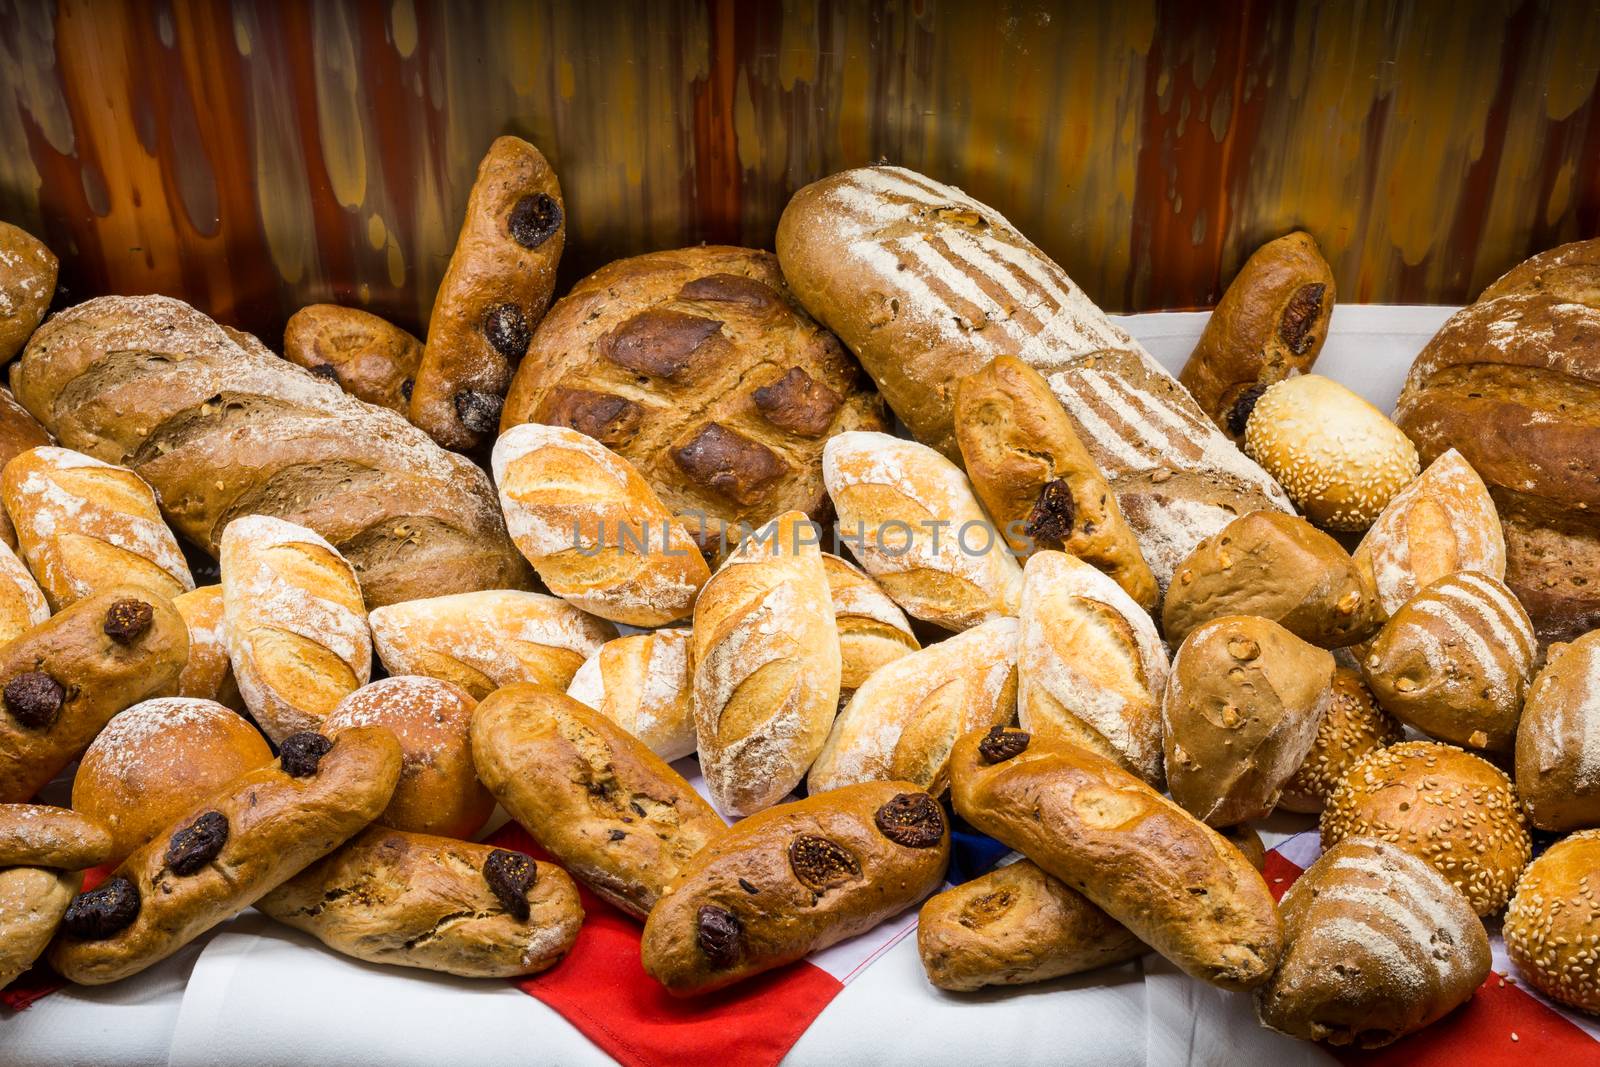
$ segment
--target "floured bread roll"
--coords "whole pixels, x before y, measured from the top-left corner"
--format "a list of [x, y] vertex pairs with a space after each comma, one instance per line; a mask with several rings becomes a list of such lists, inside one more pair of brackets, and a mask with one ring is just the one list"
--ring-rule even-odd
[[672, 761], [694, 753], [696, 745], [689, 652], [691, 631], [687, 629], [664, 629], [620, 637], [602, 645], [574, 674], [566, 695], [600, 712], [635, 736], [662, 759]]

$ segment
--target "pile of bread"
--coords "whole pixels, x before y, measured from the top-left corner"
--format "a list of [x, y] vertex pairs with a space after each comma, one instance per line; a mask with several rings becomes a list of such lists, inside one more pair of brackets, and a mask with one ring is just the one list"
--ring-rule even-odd
[[[1448, 324], [1415, 367], [1396, 424], [1313, 369], [1335, 300], [1332, 274], [1304, 233], [1265, 245], [1231, 286], [1177, 381], [999, 214], [956, 189], [893, 166], [846, 171], [800, 190], [781, 218], [776, 253], [711, 246], [645, 255], [604, 267], [550, 307], [567, 210], [554, 175], [533, 145], [502, 137], [484, 159], [424, 343], [363, 311], [317, 305], [289, 321], [283, 355], [165, 296], [96, 298], [43, 319], [56, 261], [20, 230], [5, 233], [0, 359], [16, 355], [0, 419], [5, 544], [0, 551], [0, 982], [44, 958], [68, 980], [100, 984], [132, 975], [249, 906], [360, 959], [480, 977], [532, 974], [562, 958], [584, 919], [575, 881], [643, 923], [643, 966], [674, 994], [700, 994], [798, 959], [921, 903], [944, 883], [955, 816], [1021, 855], [920, 905], [919, 945], [930, 982], [951, 991], [1038, 981], [1159, 952], [1198, 979], [1253, 994], [1264, 1025], [1331, 1044], [1385, 1045], [1470, 999], [1491, 966], [1484, 920], [1504, 914], [1507, 948], [1525, 980], [1566, 1005], [1600, 1012], [1600, 636], [1595, 625], [1600, 253], [1584, 244], [1529, 261]], [[1277, 810], [1320, 814], [1325, 852], [1278, 905], [1259, 871], [1262, 843], [1247, 825]], [[551, 859], [474, 844], [499, 804]], [[74, 762], [70, 810], [30, 803]], [[668, 762], [696, 753], [710, 803]], [[1569, 835], [1532, 861], [1530, 826]], [[221, 581], [196, 588], [190, 565], [214, 556]], [[885, 401], [911, 437], [891, 436]]]

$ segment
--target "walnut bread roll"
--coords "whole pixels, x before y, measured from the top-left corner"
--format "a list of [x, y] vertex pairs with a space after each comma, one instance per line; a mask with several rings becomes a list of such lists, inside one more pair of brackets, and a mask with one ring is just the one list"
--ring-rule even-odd
[[1515, 783], [1533, 825], [1543, 830], [1562, 831], [1600, 827], [1600, 630], [1594, 630], [1568, 644], [1552, 644], [1545, 667], [1532, 681], [1517, 730], [1515, 749]]
[[33, 804], [0, 804], [0, 868], [21, 866], [81, 870], [103, 863], [114, 854], [112, 835], [104, 825], [92, 818], [69, 809]]
[[1236, 847], [1136, 777], [1100, 755], [1065, 742], [998, 727], [988, 732], [974, 731], [958, 741], [951, 759], [952, 798], [956, 812], [977, 828], [1018, 851], [1086, 897], [1188, 975], [1227, 989], [1248, 990], [1266, 981], [1277, 964], [1282, 946], [1282, 928], [1275, 904], [1262, 877]]
[[21, 866], [0, 869], [0, 990], [4, 988], [28, 970], [48, 946], [57, 927], [78, 891], [83, 877], [79, 874], [34, 867]]
[[330, 304], [315, 304], [297, 310], [284, 325], [283, 357], [321, 377], [329, 378], [361, 401], [390, 409], [403, 416], [408, 415], [415, 377], [424, 348], [410, 333], [367, 311]]
[[512, 977], [542, 972], [557, 963], [574, 944], [584, 916], [575, 884], [562, 868], [491, 846], [373, 826], [260, 899], [259, 909], [281, 923], [305, 931], [340, 953], [372, 963], [414, 967], [468, 977]]
[[384, 809], [399, 777], [400, 751], [391, 733], [381, 727], [351, 729], [333, 741], [309, 731], [285, 738], [278, 761], [245, 774], [207, 800], [195, 806], [125, 860], [107, 880], [72, 902], [49, 954], [50, 963], [60, 974], [79, 984], [98, 985], [129, 977], [164, 959], [201, 934], [238, 913], [358, 832]]
[[629, 733], [603, 715], [553, 689], [528, 683], [503, 687], [478, 705], [470, 732], [477, 775], [501, 804], [564, 868], [606, 900], [642, 920], [684, 865], [726, 827], [711, 806], [674, 770]]
[[1593, 1015], [1600, 1015], [1600, 900], [1600, 831], [1586, 830], [1559, 841], [1529, 865], [1518, 884], [1504, 919], [1505, 946], [1519, 976], [1550, 998]]
[[674, 995], [687, 996], [709, 992], [794, 961], [869, 929], [914, 905], [941, 884], [949, 861], [949, 827], [939, 802], [908, 783], [889, 781], [850, 786], [770, 808], [736, 824], [689, 862], [649, 915], [640, 949], [646, 971]]

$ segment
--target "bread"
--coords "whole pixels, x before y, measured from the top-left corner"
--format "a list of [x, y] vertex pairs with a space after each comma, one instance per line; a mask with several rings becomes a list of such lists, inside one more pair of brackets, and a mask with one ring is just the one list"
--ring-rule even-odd
[[836, 555], [823, 551], [822, 558], [838, 631], [841, 663], [841, 690], [846, 693], [855, 691], [879, 668], [918, 650], [920, 645], [904, 613], [875, 581], [858, 568]]
[[0, 649], [0, 791], [0, 803], [26, 802], [78, 757], [115, 714], [145, 698], [172, 693], [188, 653], [184, 622], [168, 601], [135, 587], [115, 587], [81, 600]]
[[921, 908], [917, 929], [918, 950], [929, 982], [941, 989], [966, 992], [992, 985], [1019, 985], [1083, 972], [1136, 958], [1148, 950], [1134, 935], [1083, 896], [1024, 858], [932, 896]]
[[531, 347], [538, 357], [524, 361], [510, 388], [501, 428], [532, 422], [568, 427], [593, 437], [634, 464], [663, 502], [708, 552], [719, 557], [744, 534], [784, 510], [801, 510], [820, 522], [829, 518], [821, 471], [822, 444], [838, 431], [887, 429], [883, 404], [851, 355], [797, 304], [771, 252], [723, 246], [699, 246], [617, 260], [577, 283], [536, 329]]
[[1178, 378], [1214, 423], [1236, 440], [1242, 437], [1253, 403], [1274, 383], [1311, 370], [1324, 344], [1336, 297], [1335, 279], [1314, 238], [1304, 231], [1295, 231], [1262, 245], [1250, 256], [1218, 302]]
[[1335, 1045], [1379, 1048], [1435, 1022], [1471, 998], [1490, 971], [1491, 957], [1487, 932], [1463, 895], [1432, 867], [1399, 847], [1375, 838], [1353, 838], [1325, 852], [1290, 888], [1281, 903], [1287, 943], [1278, 972], [1256, 995], [1257, 1014], [1265, 1026], [1291, 1036]]
[[1521, 809], [1507, 776], [1485, 760], [1449, 745], [1416, 740], [1373, 751], [1354, 765], [1327, 801], [1320, 824], [1324, 850], [1350, 837], [1375, 837], [1397, 845], [1429, 862], [1464, 893], [1480, 917], [1501, 912], [1531, 854], [1531, 842]]
[[421, 431], [393, 413], [375, 408], [276, 356], [249, 335], [232, 334], [184, 303], [162, 297], [100, 297], [58, 314], [36, 334], [11, 375], [18, 400], [68, 447], [131, 469], [153, 487], [173, 528], [215, 556], [223, 530], [233, 518], [253, 513], [271, 515], [314, 528], [351, 561], [371, 605], [484, 588], [524, 588], [532, 579], [508, 537], [492, 488], [484, 472], [464, 457], [441, 450]]
[[1155, 579], [1101, 472], [1079, 438], [1073, 424], [1039, 372], [1014, 357], [1001, 356], [956, 383], [954, 432], [966, 472], [981, 502], [1010, 546], [1024, 557], [1039, 549], [1063, 550], [1109, 574], [1146, 612], [1155, 608], [1158, 592]]
[[0, 647], [48, 619], [51, 609], [42, 591], [28, 569], [12, 550], [0, 543]]
[[137, 586], [169, 599], [195, 587], [189, 568], [174, 536], [163, 521], [153, 492], [136, 473], [67, 449], [44, 445], [24, 452], [7, 463], [0, 478], [0, 495], [17, 533], [21, 553], [55, 611], [110, 585]]
[[112, 836], [104, 825], [92, 818], [68, 809], [45, 805], [25, 804], [0, 804], [0, 868], [21, 866], [80, 870], [101, 864], [112, 856]]
[[488, 820], [494, 808], [494, 800], [478, 780], [471, 755], [470, 726], [477, 701], [454, 683], [416, 676], [394, 676], [366, 685], [343, 699], [323, 722], [323, 733], [334, 739], [346, 730], [363, 726], [382, 726], [391, 731], [399, 742], [402, 762], [398, 783], [378, 822], [395, 830], [472, 840]]
[[246, 710], [228, 656], [223, 590], [220, 583], [197, 588], [172, 598], [173, 605], [186, 622], [189, 639], [188, 660], [178, 679], [176, 695], [215, 701], [237, 711]]
[[1600, 827], [1600, 630], [1593, 631], [1568, 644], [1552, 645], [1546, 665], [1532, 681], [1518, 726], [1515, 743], [1515, 784], [1533, 825], [1543, 830], [1561, 831]]
[[1358, 567], [1337, 541], [1298, 517], [1266, 509], [1241, 516], [1198, 544], [1177, 569], [1162, 606], [1162, 629], [1169, 642], [1180, 643], [1197, 625], [1227, 615], [1253, 615], [1272, 620], [1306, 642], [1325, 648], [1345, 647], [1369, 638], [1384, 619], [1369, 573]]
[[1315, 814], [1322, 812], [1328, 798], [1352, 766], [1370, 751], [1401, 742], [1405, 734], [1399, 723], [1379, 706], [1355, 669], [1335, 667], [1331, 697], [1319, 722], [1311, 749], [1295, 772], [1284, 785], [1279, 800], [1279, 808], [1293, 812]]
[[1418, 478], [1392, 498], [1363, 537], [1352, 556], [1358, 568], [1370, 573], [1384, 616], [1391, 614], [1430, 583], [1457, 571], [1472, 570], [1501, 581], [1505, 575], [1505, 544], [1495, 507], [1480, 477], [1453, 449], [1434, 459]]
[[1536, 641], [1529, 618], [1507, 588], [1496, 579], [1465, 570], [1433, 582], [1398, 609], [1364, 651], [1361, 664], [1365, 680], [1381, 705], [1399, 720], [1441, 740], [1469, 748], [1508, 753], [1512, 748], [1536, 652]]
[[553, 596], [515, 590], [485, 590], [385, 605], [372, 611], [368, 620], [378, 656], [389, 673], [425, 675], [453, 682], [480, 700], [498, 687], [519, 682], [535, 682], [564, 689], [585, 660], [617, 634], [615, 627]]
[[374, 826], [265, 896], [257, 906], [270, 917], [311, 934], [334, 950], [367, 962], [420, 968], [467, 977], [512, 977], [545, 971], [563, 957], [576, 940], [584, 915], [574, 883], [560, 867], [485, 845]]
[[671, 516], [639, 473], [627, 461], [588, 436], [560, 427], [527, 424], [511, 429], [496, 441], [493, 451], [493, 475], [513, 540], [553, 593], [600, 617], [636, 626], [657, 626], [687, 617], [710, 569], [682, 524]]
[[279, 761], [252, 770], [186, 812], [129, 857], [98, 887], [75, 898], [49, 951], [49, 962], [63, 977], [83, 985], [100, 985], [128, 977], [162, 960], [209, 929], [243, 911], [273, 889], [350, 838], [382, 811], [395, 787], [401, 758], [392, 734], [381, 728], [350, 730], [332, 742], [318, 734], [304, 733], [286, 738]]
[[1266, 981], [1278, 961], [1283, 929], [1263, 878], [1234, 846], [1133, 775], [1096, 753], [1062, 741], [996, 728], [992, 732], [975, 731], [958, 740], [951, 760], [952, 798], [956, 812], [981, 831], [1017, 850], [1084, 896], [1189, 975], [1228, 989], [1249, 989]]
[[909, 614], [951, 630], [961, 630], [999, 616], [1017, 613], [1021, 573], [1005, 542], [990, 524], [960, 469], [929, 447], [876, 432], [854, 431], [831, 438], [824, 450], [824, 477], [839, 520], [840, 535], [867, 573]]
[[148, 841], [179, 816], [246, 773], [273, 761], [273, 753], [259, 732], [242, 716], [212, 701], [198, 698], [160, 697], [138, 703], [114, 716], [84, 752], [72, 784], [72, 808], [104, 824], [112, 838], [105, 858], [118, 862]]
[[[0, 469], [16, 456], [32, 448], [54, 444], [53, 438], [25, 408], [17, 402], [8, 389], [0, 387]], [[15, 529], [0, 505], [0, 540], [9, 548], [16, 550], [18, 546]]]
[[1022, 728], [1039, 735], [1055, 735], [1106, 756], [1154, 786], [1163, 783], [1160, 700], [1168, 681], [1169, 659], [1149, 617], [1112, 580], [1089, 565], [1061, 552], [1036, 553], [1025, 569], [1019, 649], [1018, 714]]
[[1266, 862], [1266, 846], [1259, 834], [1249, 825], [1241, 823], [1219, 829], [1220, 835], [1242, 854], [1250, 865], [1258, 871], [1264, 871]]
[[682, 777], [635, 738], [603, 715], [554, 690], [529, 683], [502, 687], [478, 705], [471, 729], [471, 745], [478, 776], [505, 808], [559, 864], [603, 898], [634, 917], [643, 918], [687, 861], [725, 828], [721, 818]]
[[414, 383], [424, 346], [408, 332], [375, 315], [359, 309], [329, 304], [316, 304], [301, 308], [284, 325], [283, 358], [336, 383], [359, 400], [408, 415]]
[[81, 884], [81, 875], [30, 867], [0, 868], [0, 989], [4, 988], [28, 970], [47, 947], [57, 926]]
[[937, 796], [948, 789], [948, 758], [955, 739], [971, 730], [1012, 723], [1016, 713], [1018, 625], [1016, 619], [1000, 617], [884, 666], [863, 683], [839, 714], [807, 778], [808, 792], [814, 794], [867, 781], [904, 780]]
[[0, 222], [0, 365], [8, 362], [22, 347], [44, 318], [54, 294], [59, 266], [56, 256], [39, 240], [20, 228], [9, 223]]
[[939, 803], [907, 783], [890, 781], [850, 786], [772, 808], [739, 822], [688, 863], [649, 915], [640, 948], [645, 970], [674, 995], [704, 994], [791, 962], [869, 929], [916, 903], [941, 884], [949, 861], [949, 827]]
[[1600, 831], [1589, 830], [1572, 835], [1558, 842], [1527, 867], [1507, 910], [1503, 930], [1507, 953], [1515, 966], [1516, 975], [1549, 998], [1594, 1015], [1600, 1015], [1600, 970], [1595, 965], [1600, 956], [1600, 845]]
[[565, 239], [565, 213], [559, 181], [540, 150], [518, 136], [499, 136], [480, 162], [453, 254], [435, 296], [426, 345], [411, 399], [410, 418], [444, 446], [467, 449], [495, 433], [513, 370], [527, 352], [531, 334], [550, 305]]
[[1248, 616], [1226, 616], [1193, 630], [1178, 649], [1162, 702], [1163, 742], [1167, 780], [1174, 801], [1210, 826], [1226, 826], [1267, 816], [1277, 804], [1282, 789], [1313, 747], [1320, 722], [1333, 698], [1334, 656], [1299, 639], [1270, 620]]
[[316, 728], [341, 699], [370, 680], [372, 649], [362, 592], [352, 567], [331, 544], [308, 528], [265, 515], [251, 515], [232, 521], [222, 537], [221, 555], [226, 634], [230, 659], [241, 694], [257, 724], [276, 742], [303, 730]]
[[948, 186], [903, 168], [874, 166], [839, 173], [796, 192], [779, 222], [775, 244], [785, 275], [802, 303], [855, 352], [913, 436], [954, 459], [953, 384], [1001, 355], [1016, 355], [1044, 376], [1110, 484], [1160, 587], [1194, 544], [1240, 514], [1267, 507], [1290, 510], [1282, 490], [1222, 435], [1183, 389], [1126, 332], [1109, 320], [1061, 270], [993, 209]]
[[697, 744], [692, 694], [692, 674], [689, 661], [691, 633], [688, 629], [666, 629], [616, 638], [601, 646], [575, 673], [566, 694], [602, 713], [642, 741], [653, 752], [668, 762], [693, 754]]

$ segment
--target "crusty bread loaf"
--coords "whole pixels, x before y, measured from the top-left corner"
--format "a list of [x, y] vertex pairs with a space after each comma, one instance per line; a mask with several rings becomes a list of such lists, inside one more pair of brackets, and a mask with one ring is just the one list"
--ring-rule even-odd
[[835, 719], [827, 740], [809, 771], [807, 787], [812, 794], [868, 781], [903, 780], [938, 796], [948, 788], [948, 758], [956, 738], [975, 729], [1012, 723], [1016, 711], [1018, 622], [1008, 617], [989, 621], [880, 668], [861, 685]]
[[0, 494], [17, 533], [21, 552], [55, 611], [112, 584], [142, 587], [169, 599], [195, 586], [189, 568], [174, 536], [162, 518], [154, 493], [136, 473], [67, 449], [41, 445], [19, 455], [7, 463], [0, 477]]
[[0, 222], [0, 366], [9, 361], [22, 347], [43, 319], [54, 295], [59, 265], [57, 258], [42, 241], [18, 227], [6, 222]]
[[1110, 577], [1065, 553], [1050, 551], [1037, 553], [1025, 566], [1018, 657], [1018, 717], [1022, 728], [1040, 735], [1054, 735], [1096, 751], [1155, 786], [1163, 783], [1161, 698], [1168, 681], [1169, 664], [1166, 651], [1150, 619]]
[[616, 638], [601, 646], [573, 675], [566, 694], [605, 715], [631, 733], [664, 760], [672, 761], [694, 753], [697, 743], [692, 691], [692, 673], [689, 660], [691, 631], [687, 629], [664, 629]]
[[26, 566], [10, 548], [0, 543], [0, 647], [48, 619], [50, 615], [50, 608], [43, 592]]
[[778, 802], [799, 783], [824, 746], [838, 706], [841, 656], [829, 589], [817, 543], [820, 533], [802, 512], [787, 512], [745, 539], [706, 585], [695, 605], [692, 640], [693, 698], [699, 756], [708, 789], [719, 810], [729, 816], [748, 815]]
[[112, 835], [104, 824], [89, 816], [69, 809], [37, 804], [0, 804], [0, 868], [23, 866], [79, 870], [103, 863], [114, 854]]
[[189, 638], [188, 660], [178, 680], [177, 696], [212, 700], [238, 711], [246, 709], [232, 670], [226, 636], [225, 603], [221, 584], [214, 584], [197, 588], [173, 598], [172, 604], [186, 622]]
[[554, 596], [515, 590], [485, 590], [387, 605], [371, 611], [369, 622], [376, 651], [388, 673], [424, 675], [454, 682], [480, 700], [498, 687], [519, 682], [535, 682], [564, 689], [585, 660], [616, 633], [615, 627]]
[[17, 398], [62, 444], [107, 462], [130, 467], [155, 489], [168, 520], [184, 536], [215, 554], [223, 531], [233, 518], [254, 513], [273, 515], [314, 528], [351, 560], [371, 605], [474, 589], [523, 587], [532, 579], [507, 535], [494, 493], [484, 472], [464, 457], [443, 450], [398, 415], [366, 404], [277, 356], [248, 335], [229, 332], [190, 306], [165, 297], [99, 297], [61, 313], [40, 329], [11, 373]]
[[329, 304], [316, 304], [301, 308], [284, 325], [283, 358], [335, 382], [358, 399], [408, 416], [415, 375], [423, 353], [423, 345], [408, 332], [371, 313], [359, 309]]
[[1507, 910], [1503, 929], [1506, 948], [1518, 976], [1548, 997], [1592, 1015], [1600, 1015], [1600, 969], [1595, 966], [1600, 945], [1600, 830], [1587, 830], [1562, 839], [1527, 867]]
[[836, 555], [824, 552], [822, 558], [838, 630], [841, 662], [841, 692], [854, 692], [878, 668], [918, 650], [920, 645], [904, 613], [874, 580], [858, 568]]
[[646, 481], [629, 462], [590, 437], [563, 427], [526, 424], [511, 429], [495, 442], [492, 461], [495, 480], [512, 539], [553, 593], [600, 617], [636, 626], [657, 626], [687, 617], [710, 569], [682, 524], [669, 513]]
[[960, 469], [931, 448], [878, 432], [854, 431], [831, 438], [824, 450], [824, 477], [838, 516], [841, 536], [867, 573], [910, 615], [956, 631], [1017, 611], [1022, 573], [1006, 544], [988, 520]]
[[1515, 746], [1515, 784], [1533, 825], [1543, 830], [1561, 831], [1600, 827], [1600, 630], [1592, 631], [1568, 644], [1552, 644], [1546, 664], [1530, 685], [1517, 730]]
[[1334, 672], [1331, 697], [1319, 723], [1311, 749], [1297, 770], [1283, 787], [1278, 806], [1287, 811], [1314, 814], [1322, 811], [1329, 796], [1353, 765], [1372, 750], [1401, 742], [1405, 734], [1401, 725], [1378, 705], [1356, 670], [1340, 666]]
[[[53, 438], [26, 409], [19, 404], [8, 389], [0, 387], [0, 469], [18, 455], [32, 448], [54, 444]], [[9, 517], [0, 505], [0, 541], [13, 550], [18, 548], [15, 530]]]
[[29, 969], [47, 947], [54, 932], [81, 884], [82, 875], [33, 867], [0, 868], [0, 989], [4, 988]]
[[325, 540], [309, 528], [264, 515], [252, 515], [231, 521], [221, 540], [221, 562], [226, 631], [230, 659], [241, 694], [256, 722], [275, 743], [300, 730], [315, 729], [341, 699], [370, 680], [372, 647], [361, 590], [351, 565]]

